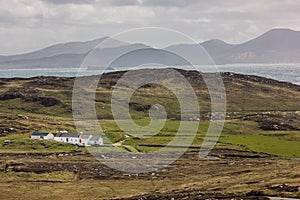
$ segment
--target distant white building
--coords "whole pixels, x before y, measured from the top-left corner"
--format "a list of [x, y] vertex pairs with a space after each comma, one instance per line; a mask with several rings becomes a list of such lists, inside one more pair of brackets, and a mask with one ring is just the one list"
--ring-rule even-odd
[[46, 140], [49, 140], [54, 139], [54, 135], [52, 133], [48, 132], [35, 132], [30, 135], [30, 139]]
[[62, 132], [64, 133], [58, 133], [54, 136], [54, 140], [58, 142], [62, 142], [71, 144], [75, 145], [79, 145], [79, 138], [80, 134], [74, 133], [68, 133]]
[[82, 134], [79, 136], [79, 146], [90, 146], [89, 141], [93, 136], [92, 135]]
[[89, 140], [88, 142], [89, 146], [96, 146], [103, 145], [103, 141], [102, 137], [98, 136], [92, 136]]
[[102, 137], [98, 136], [94, 136], [90, 134], [86, 134], [80, 133], [81, 134], [75, 133], [68, 133], [68, 131], [57, 131], [55, 137], [52, 133], [48, 132], [36, 132], [32, 133], [30, 137], [31, 139], [46, 140], [54, 140], [58, 142], [62, 142], [67, 143], [74, 145], [83, 146], [98, 146], [103, 145], [103, 141]]

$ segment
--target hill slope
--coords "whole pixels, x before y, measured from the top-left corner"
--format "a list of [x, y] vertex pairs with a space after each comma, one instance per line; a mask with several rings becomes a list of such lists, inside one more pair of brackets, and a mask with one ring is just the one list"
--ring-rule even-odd
[[[0, 79], [1, 88], [0, 93], [0, 107], [2, 113], [23, 113], [29, 115], [34, 114], [54, 116], [58, 116], [72, 118], [72, 110], [71, 106], [74, 78], [52, 77], [33, 77], [35, 78], [17, 79]], [[228, 73], [222, 73], [227, 97], [227, 112], [254, 112], [277, 111], [296, 111], [300, 110], [299, 102], [300, 100], [300, 86], [255, 76], [243, 75]], [[139, 89], [132, 98], [133, 104], [131, 105], [132, 113], [136, 118], [143, 118], [148, 116], [148, 112], [149, 106], [158, 103], [166, 107], [170, 118], [180, 119], [179, 106], [175, 96], [169, 91], [160, 86], [154, 86], [143, 89]], [[119, 72], [109, 73], [102, 76], [96, 95], [95, 104], [98, 111], [98, 119], [112, 119], [111, 108], [111, 94], [113, 87], [119, 79], [125, 72]], [[205, 116], [210, 110], [210, 99], [208, 91], [204, 81], [199, 72], [179, 70], [187, 79], [195, 90], [198, 97], [201, 113]], [[163, 69], [150, 70], [149, 68], [145, 73], [160, 73], [165, 73]]]

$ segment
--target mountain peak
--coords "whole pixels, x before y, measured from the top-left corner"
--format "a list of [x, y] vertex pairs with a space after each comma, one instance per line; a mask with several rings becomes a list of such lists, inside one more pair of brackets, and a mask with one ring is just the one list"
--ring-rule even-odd
[[297, 32], [297, 31], [287, 28], [275, 28], [273, 29], [272, 29], [266, 32], [266, 33], [270, 33], [283, 32]]
[[252, 49], [258, 49], [258, 47], [262, 50], [267, 50], [267, 49], [275, 51], [280, 50], [278, 49], [284, 50], [288, 50], [295, 49], [299, 50], [300, 44], [300, 31], [297, 31], [285, 28], [275, 28], [277, 29], [272, 29], [263, 34], [258, 37], [251, 40], [240, 45], [243, 46], [247, 46]]
[[262, 37], [280, 37], [285, 36], [283, 37], [288, 37], [300, 34], [300, 31], [296, 31], [291, 29], [285, 28], [275, 28], [277, 29], [272, 29], [266, 32], [257, 38]]
[[208, 40], [201, 43], [201, 45], [205, 46], [210, 45], [220, 45], [224, 46], [229, 45], [233, 45], [228, 43], [227, 43], [222, 40], [218, 39], [210, 39], [212, 40]]
[[219, 53], [223, 52], [234, 46], [235, 45], [229, 44], [221, 40], [217, 39], [211, 39], [213, 40], [209, 40], [202, 43], [201, 44], [210, 54]]

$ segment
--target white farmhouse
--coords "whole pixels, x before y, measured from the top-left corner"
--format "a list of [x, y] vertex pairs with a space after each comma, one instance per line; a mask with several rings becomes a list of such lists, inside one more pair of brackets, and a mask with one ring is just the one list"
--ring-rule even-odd
[[92, 135], [82, 134], [79, 136], [79, 146], [90, 146], [89, 141], [93, 136]]
[[52, 133], [48, 132], [35, 132], [31, 134], [30, 139], [46, 140], [49, 140], [54, 139], [54, 135]]
[[98, 136], [93, 136], [89, 139], [88, 144], [91, 146], [96, 146], [103, 145], [103, 141], [102, 137]]
[[74, 133], [57, 133], [54, 137], [54, 139], [55, 141], [67, 143], [75, 145], [79, 145], [80, 142], [79, 139], [80, 134]]

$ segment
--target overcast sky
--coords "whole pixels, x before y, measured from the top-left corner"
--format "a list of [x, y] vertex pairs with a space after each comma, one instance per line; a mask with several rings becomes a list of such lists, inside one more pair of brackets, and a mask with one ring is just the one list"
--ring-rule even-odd
[[151, 26], [168, 28], [183, 32], [200, 42], [210, 39], [215, 38], [221, 39], [229, 43], [241, 43], [257, 36], [271, 29], [280, 27], [300, 30], [300, 2], [293, 0], [256, 0], [252, 1], [238, 0], [146, 0], [6, 0], [0, 0], [0, 41], [1, 43], [0, 54], [4, 55], [21, 53], [39, 49], [55, 43], [81, 40], [84, 41], [112, 35], [128, 29]]

